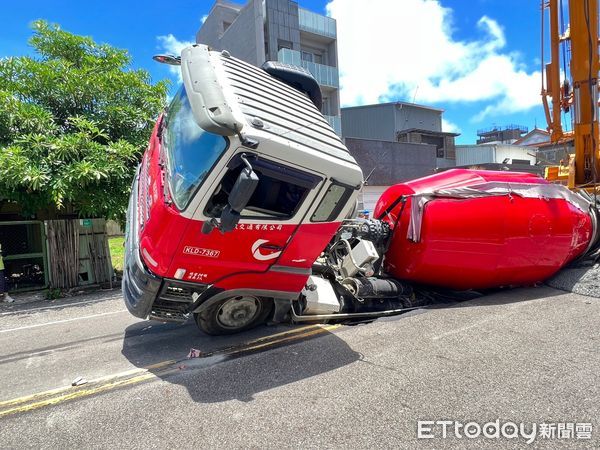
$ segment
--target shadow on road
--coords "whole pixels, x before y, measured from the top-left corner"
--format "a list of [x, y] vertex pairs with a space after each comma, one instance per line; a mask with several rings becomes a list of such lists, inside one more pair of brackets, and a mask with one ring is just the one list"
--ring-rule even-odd
[[[325, 331], [272, 345], [247, 351], [248, 343], [284, 333], [293, 333], [303, 327], [290, 325], [264, 326], [233, 336], [213, 337], [202, 334], [192, 322], [183, 325], [167, 324], [151, 321], [138, 323], [127, 327], [123, 341], [122, 354], [137, 367], [146, 367], [168, 360], [177, 360], [165, 371], [164, 367], [151, 370], [160, 378], [170, 383], [185, 386], [194, 401], [207, 403], [228, 401], [234, 399], [245, 401], [252, 400], [255, 394], [298, 381], [336, 370], [361, 359], [361, 355], [350, 348], [338, 335]], [[467, 301], [446, 301], [399, 316], [375, 319], [379, 321], [393, 321], [400, 320], [438, 308], [465, 308], [500, 305], [531, 301], [566, 294], [560, 291], [543, 286], [536, 288], [504, 289]], [[199, 349], [206, 356], [194, 359], [185, 359], [191, 348]], [[355, 325], [371, 321], [356, 321]]]
[[[179, 360], [165, 371], [163, 367], [150, 370], [164, 381], [186, 387], [192, 399], [197, 402], [211, 403], [232, 400], [251, 401], [255, 394], [334, 370], [359, 360], [361, 355], [353, 350], [339, 337], [327, 331], [321, 331], [317, 334], [298, 332], [293, 339], [287, 339], [287, 335], [273, 338], [274, 343], [257, 349], [247, 343], [265, 340], [270, 343], [269, 336], [297, 331], [299, 327], [287, 326], [261, 327], [234, 336], [213, 337], [202, 334], [193, 324], [177, 325], [147, 322], [132, 325], [126, 329], [123, 344], [122, 354], [137, 367], [144, 367], [171, 359]], [[192, 347], [210, 356], [191, 359], [185, 358]]]

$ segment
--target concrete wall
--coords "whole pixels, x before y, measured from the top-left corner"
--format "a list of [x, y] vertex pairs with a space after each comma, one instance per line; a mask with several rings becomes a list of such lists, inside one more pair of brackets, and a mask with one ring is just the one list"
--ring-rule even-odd
[[267, 46], [268, 50], [267, 59], [276, 61], [278, 57], [277, 53], [280, 45], [280, 41], [286, 41], [291, 43], [291, 50], [301, 51], [298, 11], [298, 3], [287, 0], [265, 0], [266, 14], [265, 30], [267, 38]]
[[[247, 4], [238, 12], [226, 5], [216, 3], [205, 22], [196, 35], [196, 42], [207, 44], [216, 50], [228, 50], [233, 56], [255, 65], [261, 65], [265, 60], [264, 37], [264, 18], [261, 0], [249, 0]], [[231, 22], [230, 26], [224, 31], [223, 22]]]
[[239, 15], [241, 8], [235, 8], [216, 2], [202, 26], [198, 31], [196, 35], [196, 42], [208, 45], [213, 48], [220, 50], [220, 37], [225, 33], [224, 24], [227, 23], [231, 24], [236, 20]]
[[439, 168], [446, 168], [455, 167], [456, 165], [456, 160], [452, 158], [437, 158], [436, 161], [436, 167]]
[[363, 171], [365, 178], [375, 168], [368, 182], [369, 186], [389, 186], [397, 183], [432, 174], [437, 166], [436, 153], [436, 147], [432, 145], [393, 142], [350, 138], [346, 138], [345, 142], [350, 152], [356, 159]]

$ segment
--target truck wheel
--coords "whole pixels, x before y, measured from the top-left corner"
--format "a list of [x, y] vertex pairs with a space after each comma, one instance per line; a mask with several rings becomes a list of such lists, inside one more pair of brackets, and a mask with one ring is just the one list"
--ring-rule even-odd
[[210, 335], [224, 335], [237, 333], [254, 327], [263, 323], [267, 318], [273, 307], [273, 303], [271, 299], [247, 295], [240, 295], [221, 300], [210, 306], [203, 311], [194, 315], [195, 320], [197, 325], [201, 330]]

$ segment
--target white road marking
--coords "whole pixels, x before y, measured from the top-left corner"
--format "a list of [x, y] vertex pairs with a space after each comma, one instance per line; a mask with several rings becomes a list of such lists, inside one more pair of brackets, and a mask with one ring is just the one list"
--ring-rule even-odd
[[69, 322], [80, 320], [93, 318], [107, 315], [118, 314], [118, 313], [127, 312], [127, 308], [115, 311], [102, 313], [92, 315], [73, 318], [50, 322], [39, 324], [29, 325], [10, 329], [0, 330], [0, 333], [5, 333], [15, 331], [17, 331], [34, 328], [51, 325]]
[[101, 298], [103, 299], [90, 300], [72, 303], [67, 303], [59, 305], [47, 306], [42, 307], [38, 308], [26, 309], [16, 311], [12, 311], [1, 313], [0, 312], [0, 316], [21, 314], [26, 313], [41, 311], [48, 309], [64, 308], [66, 307], [84, 304], [93, 303], [97, 303], [109, 300], [122, 299], [122, 296], [113, 296], [115, 297]]
[[493, 317], [493, 318], [484, 319], [466, 326], [462, 327], [456, 329], [441, 333], [439, 335], [432, 337], [432, 340], [438, 340], [451, 335], [459, 334], [463, 332], [483, 325], [491, 321], [495, 321], [499, 318], [503, 318], [508, 316], [510, 314], [502, 314]]

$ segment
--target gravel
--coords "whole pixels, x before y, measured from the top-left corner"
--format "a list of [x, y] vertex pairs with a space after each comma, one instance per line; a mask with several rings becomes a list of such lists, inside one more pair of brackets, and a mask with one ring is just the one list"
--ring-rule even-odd
[[554, 288], [583, 295], [600, 298], [600, 263], [593, 264], [586, 262], [574, 266], [568, 267], [564, 269], [545, 283]]

